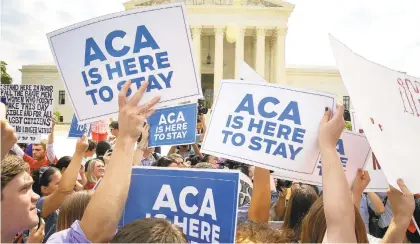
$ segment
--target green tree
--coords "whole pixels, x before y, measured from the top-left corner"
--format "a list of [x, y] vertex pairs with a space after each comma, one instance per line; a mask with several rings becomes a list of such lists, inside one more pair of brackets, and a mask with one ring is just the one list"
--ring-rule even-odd
[[352, 123], [350, 121], [346, 121], [345, 124], [345, 129], [350, 130], [348, 131], [352, 131]]
[[13, 80], [7, 72], [6, 69], [7, 63], [3, 61], [1, 61], [1, 84], [11, 84]]

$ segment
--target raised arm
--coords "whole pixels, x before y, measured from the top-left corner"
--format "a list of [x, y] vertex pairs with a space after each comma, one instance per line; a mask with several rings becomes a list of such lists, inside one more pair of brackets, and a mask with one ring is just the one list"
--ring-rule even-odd
[[358, 169], [352, 188], [353, 203], [360, 212], [360, 205], [361, 199], [363, 192], [369, 183], [370, 181], [370, 177], [368, 171], [363, 171], [362, 169]]
[[3, 159], [17, 142], [18, 139], [13, 127], [7, 122], [6, 117], [6, 109], [4, 104], [0, 102], [0, 121], [1, 127], [0, 125], [1, 131], [1, 154], [0, 156], [1, 160]]
[[200, 116], [200, 121], [201, 121], [203, 125], [203, 129], [200, 137], [200, 141], [203, 141], [205, 134], [207, 130], [207, 126], [205, 120], [205, 116], [203, 115]]
[[85, 134], [82, 138], [77, 141], [76, 145], [76, 149], [71, 161], [69, 165], [63, 174], [57, 189], [50, 195], [45, 198], [42, 208], [42, 217], [46, 217], [54, 211], [58, 209], [61, 205], [65, 198], [72, 193], [76, 182], [80, 167], [84, 154], [88, 147], [88, 140]]
[[385, 212], [385, 207], [382, 201], [376, 193], [372, 192], [368, 192], [367, 195], [369, 199], [370, 203], [371, 206], [373, 211], [377, 214], [381, 214]]
[[251, 201], [250, 206], [248, 213], [248, 219], [251, 221], [261, 223], [267, 223], [269, 219], [270, 211], [271, 200], [270, 179], [270, 174], [269, 170], [257, 167], [255, 167], [253, 188]]
[[199, 149], [197, 144], [192, 144], [192, 145], [195, 155], [199, 156], [202, 160], [203, 158], [203, 156], [200, 150], [201, 149]]
[[327, 227], [327, 238], [329, 242], [356, 242], [355, 229], [355, 216], [353, 202], [343, 168], [336, 150], [336, 144], [345, 126], [343, 114], [344, 110], [343, 106], [337, 104], [337, 109], [336, 113], [330, 121], [331, 110], [327, 108], [324, 116], [320, 123], [319, 129], [318, 142], [320, 148], [322, 160], [322, 168], [323, 172], [322, 176], [324, 203], [324, 209]]
[[279, 194], [279, 198], [276, 203], [274, 207], [275, 213], [275, 217], [279, 218], [283, 218], [285, 213], [286, 206], [286, 202], [287, 188], [283, 188], [285, 187], [281, 188], [281, 192]]
[[154, 98], [146, 104], [139, 107], [137, 105], [148, 86], [148, 82], [144, 82], [139, 90], [133, 96], [128, 102], [126, 99], [126, 95], [131, 83], [130, 81], [124, 84], [119, 95], [119, 116], [118, 118], [120, 131], [118, 139], [105, 175], [92, 197], [83, 215], [80, 225], [87, 239], [95, 243], [105, 243], [111, 241], [117, 229], [127, 197], [129, 189], [131, 177], [132, 164], [134, 153], [133, 149], [136, 142], [141, 133], [144, 121], [154, 112], [153, 106], [159, 101], [159, 97]]
[[148, 142], [150, 125], [148, 124], [147, 124], [143, 127], [142, 132], [142, 137], [140, 141], [137, 145], [133, 160], [133, 165], [140, 165], [141, 163], [142, 157], [143, 159], [144, 150], [146, 150], [148, 146]]
[[415, 208], [415, 202], [413, 194], [410, 191], [405, 184], [401, 178], [397, 183], [402, 192], [401, 192], [390, 185], [390, 188], [387, 193], [393, 215], [391, 222], [382, 240], [382, 243], [403, 243], [406, 233], [408, 227], [412, 218]]
[[52, 116], [52, 125], [51, 132], [48, 137], [48, 143], [46, 149], [47, 157], [48, 161], [52, 164], [56, 164], [56, 157], [54, 149], [54, 140], [55, 136], [54, 135], [55, 127], [57, 119], [55, 116]]

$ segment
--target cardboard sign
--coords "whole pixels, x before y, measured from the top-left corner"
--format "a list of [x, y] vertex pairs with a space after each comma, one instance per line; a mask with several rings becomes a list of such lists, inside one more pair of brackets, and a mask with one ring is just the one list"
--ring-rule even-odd
[[80, 138], [85, 134], [87, 134], [88, 138], [91, 132], [91, 125], [89, 124], [82, 124], [84, 125], [79, 124], [77, 119], [75, 115], [74, 114], [70, 128], [68, 137], [71, 138]]
[[52, 122], [52, 118], [53, 86], [49, 85], [1, 85], [1, 95], [2, 99], [7, 105], [7, 110], [6, 117], [10, 124], [14, 127], [15, 131], [18, 136], [18, 143], [39, 143], [41, 139], [41, 134], [48, 134], [51, 132]]
[[124, 83], [129, 79], [133, 82], [127, 95], [132, 96], [145, 80], [149, 82], [148, 88], [140, 103], [144, 103], [155, 96], [160, 95], [161, 99], [157, 106], [160, 107], [181, 102], [202, 98], [201, 84], [198, 78], [192, 50], [189, 26], [185, 18], [185, 7], [183, 3], [177, 3], [147, 8], [138, 8], [134, 10], [121, 12], [100, 17], [83, 22], [52, 32], [47, 35], [54, 58], [80, 124], [96, 121], [105, 118], [115, 116], [118, 112], [118, 94]]
[[[355, 133], [348, 131], [343, 131], [343, 132], [339, 140], [338, 140], [336, 148], [338, 153], [347, 179], [350, 185], [352, 185], [356, 175], [359, 168], [364, 168], [366, 163], [367, 158], [370, 154], [370, 147], [368, 142], [365, 136]], [[322, 159], [320, 156], [315, 170], [312, 175], [302, 174], [297, 173], [293, 172], [283, 171], [277, 171], [272, 174], [274, 177], [282, 179], [302, 182], [319, 186], [322, 186]]]
[[330, 94], [282, 86], [266, 83], [259, 83], [234, 80], [228, 80], [221, 83], [219, 94], [215, 102], [205, 137], [202, 145], [201, 152], [273, 170], [281, 170], [292, 171], [311, 175], [316, 169], [316, 165], [319, 154], [319, 149], [317, 143], [317, 138], [319, 123], [325, 112], [325, 107], [335, 108], [335, 96]]
[[350, 96], [359, 121], [376, 157], [380, 164], [384, 173], [390, 184], [397, 188], [397, 179], [402, 178], [412, 193], [420, 193], [420, 184], [418, 183], [419, 161], [420, 135], [420, 79], [387, 68], [367, 60], [351, 51], [349, 48], [330, 36], [331, 44], [341, 76]]
[[197, 104], [186, 104], [188, 105], [183, 105], [159, 109], [147, 119], [150, 125], [149, 147], [154, 147], [166, 145], [182, 145], [196, 143], [197, 108]]
[[190, 242], [205, 243], [234, 243], [235, 239], [238, 198], [239, 173], [234, 171], [212, 170], [174, 169], [150, 167], [135, 167], [132, 172], [131, 183], [126, 205], [119, 225], [123, 226], [137, 219], [153, 217], [159, 218], [163, 218], [180, 227], [186, 235]]

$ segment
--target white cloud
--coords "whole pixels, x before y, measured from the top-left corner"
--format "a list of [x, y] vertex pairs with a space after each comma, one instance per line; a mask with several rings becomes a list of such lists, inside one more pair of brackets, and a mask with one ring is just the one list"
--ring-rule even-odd
[[[338, 39], [363, 56], [371, 60], [397, 70], [404, 71], [415, 76], [420, 76], [420, 15], [418, 11], [420, 7], [420, 1], [416, 0], [393, 1], [373, 0], [368, 1], [356, 0], [348, 1], [326, 0], [288, 0], [296, 5], [294, 12], [289, 20], [289, 27], [286, 45], [286, 60], [288, 64], [296, 64], [322, 66], [335, 66], [335, 61], [329, 44], [328, 33], [334, 34]], [[2, 0], [1, 19], [1, 59], [9, 63], [8, 70], [17, 83], [21, 81], [21, 73], [17, 70], [27, 64], [53, 62], [47, 39], [46, 33], [75, 23], [106, 14], [125, 10], [122, 3], [128, 0]]]

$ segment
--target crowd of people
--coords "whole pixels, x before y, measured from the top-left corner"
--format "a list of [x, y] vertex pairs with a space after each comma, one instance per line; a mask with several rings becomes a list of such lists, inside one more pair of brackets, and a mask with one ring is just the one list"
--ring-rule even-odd
[[[369, 172], [359, 169], [353, 185], [349, 186], [341, 163], [336, 151], [336, 143], [344, 129], [343, 106], [338, 106], [334, 116], [328, 108], [319, 126], [318, 142], [322, 157], [322, 187], [272, 178], [269, 170], [215, 157], [200, 152], [200, 142], [206, 132], [205, 116], [200, 116], [197, 130], [201, 133], [196, 144], [172, 146], [166, 156], [162, 155], [161, 148], [148, 148], [149, 128], [147, 118], [155, 111], [154, 106], [160, 98], [156, 97], [141, 105], [137, 106], [149, 83], [144, 83], [130, 100], [125, 97], [131, 83], [127, 82], [122, 88], [119, 97], [119, 110], [118, 121], [99, 121], [92, 124], [92, 140], [84, 136], [77, 141], [73, 156], [57, 158], [54, 151], [54, 123], [49, 139], [33, 145], [18, 145], [15, 131], [5, 119], [1, 120], [1, 242], [60, 243], [116, 242], [121, 243], [185, 243], [189, 240], [179, 227], [163, 219], [154, 218], [140, 219], [118, 229], [118, 225], [127, 199], [133, 166], [227, 169], [239, 169], [253, 181], [252, 197], [249, 203], [239, 206], [236, 236], [237, 243], [330, 242], [382, 242], [387, 243], [420, 242], [419, 232], [415, 228], [412, 216], [420, 224], [420, 197], [412, 194], [401, 179], [397, 183], [401, 191], [392, 187], [385, 193], [363, 193], [370, 181]], [[276, 222], [282, 225], [272, 225]]]

